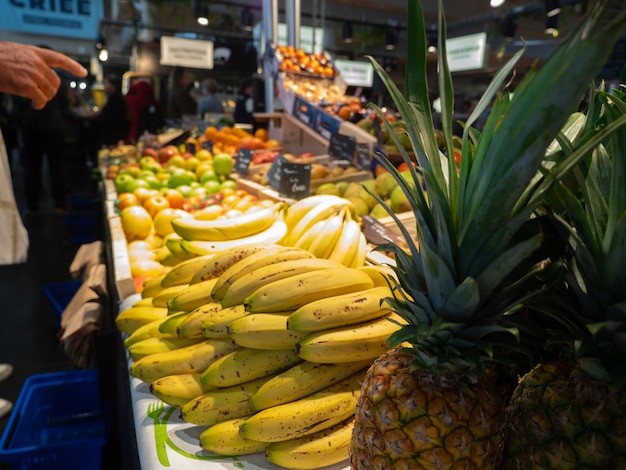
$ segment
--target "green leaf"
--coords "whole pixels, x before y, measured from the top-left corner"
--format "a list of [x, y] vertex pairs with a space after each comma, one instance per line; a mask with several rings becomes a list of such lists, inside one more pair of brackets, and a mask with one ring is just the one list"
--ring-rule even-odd
[[477, 282], [472, 278], [468, 277], [459, 284], [456, 288], [445, 300], [440, 312], [441, 317], [446, 320], [460, 323], [468, 321], [477, 308], [480, 302], [480, 294]]

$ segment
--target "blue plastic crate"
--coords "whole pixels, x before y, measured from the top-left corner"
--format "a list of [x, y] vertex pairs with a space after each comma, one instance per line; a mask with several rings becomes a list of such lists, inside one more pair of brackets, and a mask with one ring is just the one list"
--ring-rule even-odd
[[97, 370], [60, 372], [35, 375], [28, 378], [24, 384], [0, 441], [0, 461], [10, 464], [12, 470], [19, 469], [26, 470], [47, 469], [45, 470], [90, 469], [98, 470], [101, 466], [102, 451], [107, 439], [107, 419], [100, 402]]
[[90, 243], [96, 241], [98, 238], [97, 215], [95, 213], [87, 212], [67, 212], [64, 217], [64, 221], [68, 234], [70, 242], [75, 245], [80, 245]]
[[73, 297], [80, 288], [82, 284], [82, 280], [74, 280], [70, 281], [62, 282], [45, 285], [43, 288], [45, 294], [51, 303], [53, 309], [54, 319], [58, 329], [60, 327], [61, 317], [63, 312]]

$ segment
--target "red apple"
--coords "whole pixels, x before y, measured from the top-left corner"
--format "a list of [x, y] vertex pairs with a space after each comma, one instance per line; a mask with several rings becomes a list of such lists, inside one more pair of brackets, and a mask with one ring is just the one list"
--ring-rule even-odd
[[142, 156], [148, 156], [152, 157], [156, 160], [160, 159], [159, 158], [159, 155], [157, 150], [151, 147], [145, 147], [142, 152]]
[[167, 145], [159, 150], [159, 154], [158, 154], [160, 162], [163, 164], [167, 163], [169, 159], [176, 155], [180, 154], [177, 147], [173, 145]]
[[188, 152], [184, 152], [181, 154], [184, 159], [187, 160], [190, 158], [194, 157], [194, 155], [192, 153]]

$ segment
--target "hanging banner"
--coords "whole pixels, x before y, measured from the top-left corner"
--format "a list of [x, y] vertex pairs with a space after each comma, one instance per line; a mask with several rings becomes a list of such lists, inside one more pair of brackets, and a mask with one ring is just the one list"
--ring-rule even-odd
[[74, 0], [52, 1], [12, 0], [0, 0], [0, 30], [54, 36], [90, 39], [96, 39], [98, 35], [99, 23], [103, 16], [102, 1], [98, 0]]
[[194, 68], [209, 69], [213, 69], [214, 63], [213, 42], [210, 41], [163, 36], [161, 39], [161, 57], [160, 61], [161, 65], [180, 66]]

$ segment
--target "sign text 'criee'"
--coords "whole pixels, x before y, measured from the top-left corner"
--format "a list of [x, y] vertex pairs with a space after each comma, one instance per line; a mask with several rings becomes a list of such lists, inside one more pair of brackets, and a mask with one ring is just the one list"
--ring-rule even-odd
[[9, 0], [9, 3], [14, 7], [35, 12], [57, 12], [69, 14], [75, 14], [85, 16], [90, 16], [92, 9], [92, 0]]

